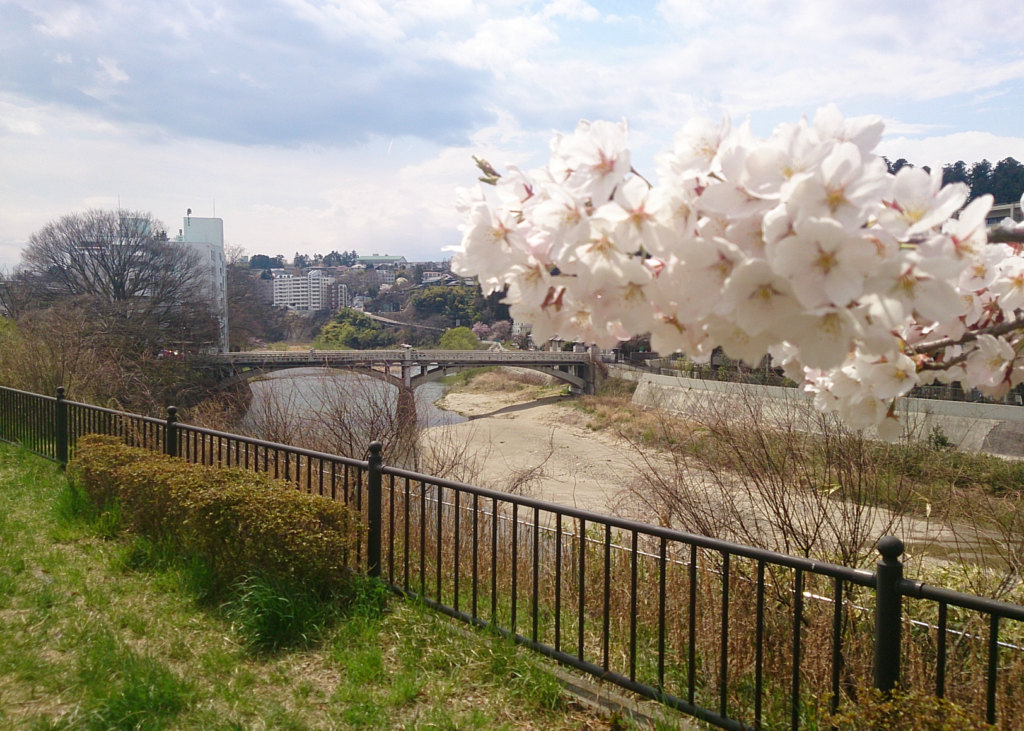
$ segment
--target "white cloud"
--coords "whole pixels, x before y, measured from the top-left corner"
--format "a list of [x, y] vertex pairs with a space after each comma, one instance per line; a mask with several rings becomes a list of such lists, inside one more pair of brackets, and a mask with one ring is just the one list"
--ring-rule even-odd
[[120, 67], [116, 61], [105, 58], [98, 58], [98, 63], [101, 67], [110, 81], [117, 83], [124, 83], [130, 80], [130, 76]]
[[[408, 138], [397, 139], [388, 155], [389, 140], [379, 139], [351, 148], [241, 146], [212, 141], [152, 137], [143, 125], [120, 125], [111, 130], [86, 115], [54, 107], [36, 107], [23, 119], [46, 130], [45, 136], [0, 135], [0, 153], [6, 172], [0, 180], [0, 267], [13, 265], [31, 233], [58, 216], [92, 207], [113, 207], [119, 201], [127, 208], [151, 211], [174, 234], [187, 207], [201, 215], [212, 215], [214, 199], [217, 215], [224, 219], [226, 239], [252, 253], [326, 253], [333, 249], [385, 250], [419, 260], [442, 258], [441, 248], [458, 242], [455, 187], [475, 184], [477, 172], [471, 157], [476, 154], [501, 163], [523, 161], [539, 140], [522, 134], [506, 116], [471, 145], [444, 148]], [[59, 160], [61, 164], [39, 169], [40, 159]]]
[[1024, 162], [1024, 137], [999, 136], [989, 132], [977, 131], [969, 131], [940, 136], [926, 137], [922, 139], [913, 139], [903, 136], [885, 139], [879, 144], [877, 152], [893, 160], [902, 157], [917, 165], [940, 165], [961, 160], [969, 164], [985, 159], [994, 162], [1010, 157]]
[[[169, 219], [216, 197], [230, 240], [255, 252], [290, 254], [344, 248], [434, 252], [457, 240], [451, 190], [477, 178], [469, 155], [533, 166], [545, 158], [551, 129], [570, 130], [579, 118], [630, 119], [638, 166], [649, 172], [649, 153], [669, 146], [674, 131], [695, 114], [717, 117], [724, 111], [778, 121], [835, 101], [848, 113], [878, 112], [891, 119], [881, 153], [922, 163], [1024, 157], [1021, 140], [1006, 120], [1023, 118], [1024, 58], [1017, 35], [1024, 24], [1024, 5], [984, 0], [829, 3], [813, 0], [662, 0], [656, 7], [629, 5], [629, 17], [606, 15], [585, 0], [281, 0], [270, 2], [170, 0], [0, 0], [0, 61], [9, 71], [0, 90], [0, 263], [12, 260], [12, 247], [52, 217], [122, 194], [122, 202]], [[82, 105], [82, 90], [95, 98]]]
[[591, 22], [601, 20], [601, 15], [598, 10], [583, 0], [554, 0], [544, 6], [541, 12], [541, 17], [546, 18], [562, 17], [569, 20], [579, 20]]
[[668, 22], [680, 25], [685, 28], [695, 28], [706, 23], [713, 18], [707, 7], [711, 3], [704, 0], [664, 0], [658, 4], [657, 10]]
[[379, 42], [392, 42], [405, 40], [405, 34], [396, 19], [382, 4], [373, 0], [329, 0], [315, 3], [308, 0], [281, 0], [284, 4], [292, 8], [296, 16], [312, 23], [329, 35], [339, 38], [370, 38]]
[[[456, 61], [470, 68], [488, 68], [497, 75], [500, 82], [514, 74], [514, 85], [519, 85], [525, 77], [529, 78], [532, 73], [543, 73], [530, 59], [531, 54], [544, 46], [557, 43], [558, 37], [552, 29], [528, 16], [517, 16], [512, 18], [484, 20], [476, 29], [472, 37], [439, 51]], [[515, 76], [517, 70], [521, 73]]]
[[885, 132], [886, 136], [905, 135], [921, 135], [941, 129], [944, 125], [935, 124], [913, 123], [908, 123], [897, 119], [884, 118]]

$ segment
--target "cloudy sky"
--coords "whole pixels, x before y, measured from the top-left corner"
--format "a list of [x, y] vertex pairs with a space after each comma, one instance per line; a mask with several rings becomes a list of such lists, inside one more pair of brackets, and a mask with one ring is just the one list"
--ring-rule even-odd
[[749, 117], [759, 135], [832, 101], [848, 116], [877, 113], [889, 123], [879, 153], [924, 164], [1024, 156], [1024, 3], [998, 1], [790, 0], [664, 0], [650, 3], [584, 0], [0, 0], [0, 266], [13, 265], [30, 234], [52, 218], [93, 206], [151, 211], [175, 234], [186, 210], [224, 218], [226, 240], [253, 254], [327, 253], [333, 249], [404, 255], [413, 260], [441, 258], [441, 248], [457, 242], [454, 188], [475, 182], [472, 155], [528, 167], [542, 164], [553, 130], [571, 130], [580, 118], [628, 119], [637, 167], [651, 169], [653, 156], [670, 144], [674, 132], [692, 115]]

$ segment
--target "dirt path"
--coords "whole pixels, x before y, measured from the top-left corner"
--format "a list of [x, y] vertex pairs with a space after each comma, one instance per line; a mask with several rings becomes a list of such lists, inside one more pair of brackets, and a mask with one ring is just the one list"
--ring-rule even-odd
[[510, 480], [529, 478], [527, 494], [541, 499], [606, 513], [613, 497], [621, 493], [634, 470], [627, 457], [628, 449], [618, 440], [586, 429], [584, 415], [559, 399], [524, 400], [516, 394], [463, 392], [448, 394], [437, 403], [440, 407], [458, 412], [470, 418], [468, 422], [448, 427], [458, 440], [468, 440], [478, 456], [481, 467], [479, 478], [482, 484], [508, 490]]

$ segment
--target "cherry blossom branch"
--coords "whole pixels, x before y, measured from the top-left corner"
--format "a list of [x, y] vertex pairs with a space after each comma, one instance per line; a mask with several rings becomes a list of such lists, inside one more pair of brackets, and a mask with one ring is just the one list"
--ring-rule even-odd
[[649, 189], [653, 189], [653, 186], [649, 180], [637, 171], [635, 167], [631, 167], [630, 172], [642, 180], [646, 183]]
[[[1014, 320], [978, 330], [968, 332], [959, 338], [948, 338], [922, 343], [911, 348], [911, 352], [917, 354], [929, 353], [949, 347], [963, 345], [975, 341], [982, 335], [989, 335], [998, 336], [1007, 334], [1017, 330], [1024, 329], [1024, 318], [1019, 318]], [[950, 360], [946, 366], [954, 364]]]
[[[880, 117], [846, 119], [830, 104], [810, 119], [779, 127], [767, 140], [729, 121], [689, 120], [675, 137], [672, 149], [659, 156], [657, 181], [648, 180], [631, 165], [626, 122], [582, 121], [573, 133], [554, 137], [550, 163], [530, 173], [513, 167], [501, 174], [485, 160], [475, 159], [484, 183], [499, 186], [493, 203], [482, 189], [461, 192], [459, 200], [466, 217], [452, 272], [478, 276], [485, 294], [503, 291], [515, 317], [532, 323], [538, 341], [556, 334], [609, 348], [637, 333], [650, 332], [653, 350], [708, 358], [718, 347], [734, 358], [757, 363], [767, 353], [826, 410], [835, 410], [853, 428], [876, 427], [884, 439], [896, 438], [903, 432], [891, 403], [925, 380], [921, 371], [944, 371], [996, 399], [1023, 382], [1024, 316], [1024, 224], [987, 225], [994, 197], [985, 194], [970, 201], [966, 183], [941, 184], [941, 172], [905, 167], [892, 175], [874, 151], [885, 130]], [[907, 345], [932, 326], [931, 341]]]
[[995, 225], [988, 228], [988, 239], [990, 243], [1024, 243], [1024, 226], [1009, 229], [999, 225]]
[[484, 159], [472, 156], [476, 166], [485, 174], [478, 179], [482, 182], [491, 185], [496, 185], [497, 181], [502, 177], [491, 165], [489, 162]]

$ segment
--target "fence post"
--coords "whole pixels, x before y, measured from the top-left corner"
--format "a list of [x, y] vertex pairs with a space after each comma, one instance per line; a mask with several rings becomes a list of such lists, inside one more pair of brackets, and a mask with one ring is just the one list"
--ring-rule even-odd
[[174, 406], [168, 406], [166, 423], [165, 436], [164, 451], [166, 455], [174, 457], [178, 456], [177, 417], [177, 408]]
[[67, 405], [65, 399], [65, 387], [58, 387], [56, 391], [55, 416], [54, 426], [55, 428], [55, 438], [56, 458], [61, 469], [65, 468], [68, 462], [69, 443], [68, 430], [68, 414]]
[[900, 679], [902, 612], [902, 596], [899, 585], [903, 577], [903, 566], [899, 559], [904, 551], [904, 542], [893, 536], [885, 536], [878, 541], [877, 548], [883, 559], [876, 566], [876, 588], [874, 666], [874, 687], [887, 695], [898, 685]]
[[380, 442], [373, 441], [369, 446], [368, 471], [368, 539], [367, 551], [368, 575], [379, 579], [381, 571], [382, 515], [382, 446]]

